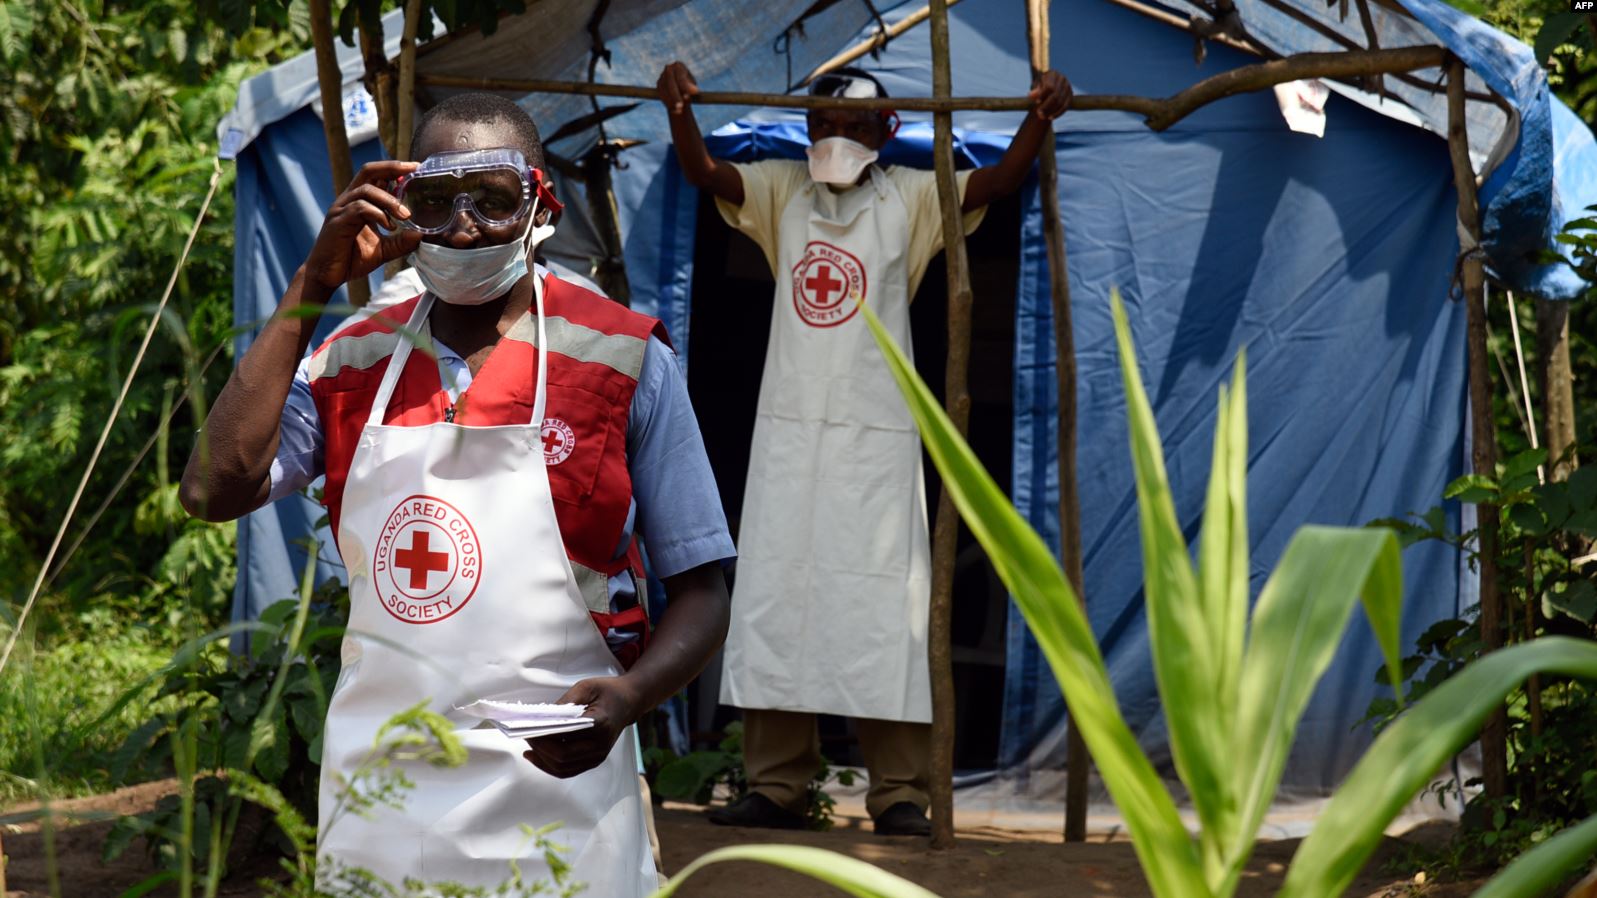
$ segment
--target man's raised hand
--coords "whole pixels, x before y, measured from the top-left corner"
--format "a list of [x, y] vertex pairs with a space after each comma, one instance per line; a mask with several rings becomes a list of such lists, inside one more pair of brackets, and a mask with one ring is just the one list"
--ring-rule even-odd
[[414, 230], [398, 228], [397, 223], [411, 214], [388, 189], [400, 176], [416, 170], [418, 162], [384, 160], [365, 164], [329, 209], [305, 265], [306, 278], [328, 290], [334, 290], [348, 281], [365, 276], [383, 264], [411, 252], [421, 242], [421, 235]]
[[1073, 96], [1073, 89], [1068, 79], [1057, 71], [1050, 70], [1042, 74], [1037, 80], [1028, 95], [1033, 102], [1033, 109], [1040, 118], [1046, 121], [1052, 121], [1064, 113], [1068, 108]]
[[693, 98], [699, 94], [699, 88], [690, 70], [681, 62], [673, 62], [664, 68], [657, 82], [657, 90], [660, 98], [671, 115], [679, 115], [685, 111]]

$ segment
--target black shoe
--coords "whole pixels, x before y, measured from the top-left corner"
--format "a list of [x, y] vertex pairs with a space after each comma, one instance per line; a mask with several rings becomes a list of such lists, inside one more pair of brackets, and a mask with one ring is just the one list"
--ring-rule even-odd
[[924, 811], [912, 802], [905, 801], [894, 804], [874, 819], [874, 833], [880, 836], [914, 836], [925, 837], [931, 835], [931, 824]]
[[711, 809], [706, 815], [712, 823], [720, 825], [791, 830], [806, 829], [806, 822], [803, 816], [788, 810], [758, 792], [751, 792], [737, 801], [725, 806]]

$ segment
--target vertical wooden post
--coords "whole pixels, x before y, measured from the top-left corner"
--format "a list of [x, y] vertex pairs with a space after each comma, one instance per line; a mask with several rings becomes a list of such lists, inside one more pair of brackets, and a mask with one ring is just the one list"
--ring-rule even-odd
[[1548, 452], [1550, 480], [1564, 480], [1578, 465], [1574, 455], [1564, 462], [1559, 461], [1574, 443], [1576, 439], [1568, 324], [1569, 303], [1536, 298], [1538, 357], [1542, 393], [1544, 404], [1543, 421], [1545, 428], [1543, 442]]
[[[1459, 57], [1448, 55], [1448, 139], [1458, 197], [1458, 219], [1461, 232], [1476, 246], [1466, 247], [1461, 267], [1463, 299], [1467, 307], [1468, 382], [1471, 419], [1472, 472], [1495, 478], [1496, 446], [1490, 387], [1484, 299], [1484, 265], [1476, 250], [1481, 236], [1476, 177], [1470, 160], [1465, 113], [1465, 68]], [[1480, 627], [1484, 649], [1490, 651], [1503, 646], [1502, 607], [1498, 579], [1498, 545], [1499, 511], [1497, 505], [1477, 504]], [[1482, 730], [1483, 786], [1488, 797], [1499, 798], [1506, 794], [1507, 758], [1507, 723], [1505, 710], [1500, 706], [1488, 718]]]
[[384, 36], [380, 10], [375, 3], [362, 4], [359, 17], [358, 40], [365, 70], [364, 83], [372, 97], [377, 112], [379, 141], [392, 158], [399, 158], [397, 138], [397, 85], [384, 50]]
[[[310, 19], [323, 113], [324, 131], [326, 137], [334, 195], [341, 194], [353, 178], [352, 161], [344, 119], [342, 97], [342, 77], [336, 57], [330, 0], [309, 0]], [[357, 278], [347, 283], [349, 302], [359, 308], [370, 300], [369, 286], [364, 278]]]
[[[422, 0], [407, 0], [406, 4], [398, 65], [398, 86], [394, 93], [394, 138], [391, 147], [393, 159], [406, 160], [410, 158], [414, 128], [415, 72], [415, 49]], [[402, 257], [389, 261], [385, 266], [385, 278], [394, 277], [408, 265], [408, 258]]]
[[[1056, 383], [1058, 396], [1057, 459], [1059, 490], [1059, 513], [1062, 561], [1069, 581], [1085, 611], [1080, 530], [1080, 509], [1076, 467], [1076, 372], [1065, 240], [1058, 195], [1057, 148], [1051, 133], [1039, 151], [1039, 194], [1050, 277], [1051, 302], [1056, 353]], [[1064, 838], [1068, 843], [1086, 840], [1087, 784], [1090, 760], [1082, 735], [1072, 721], [1067, 733], [1065, 812]], [[1034, 80], [1050, 69], [1048, 0], [1027, 0], [1032, 75]]]
[[407, 0], [399, 59], [399, 81], [396, 99], [396, 126], [395, 159], [409, 159], [414, 128], [415, 72], [416, 41], [422, 4], [420, 0]]
[[[933, 711], [930, 794], [933, 848], [947, 849], [955, 846], [952, 789], [955, 712], [951, 658], [951, 612], [953, 579], [959, 519], [947, 485], [941, 489], [932, 542], [932, 580], [929, 629], [929, 658]], [[969, 281], [960, 197], [955, 176], [951, 111], [934, 113], [934, 153], [941, 208], [948, 288], [948, 352], [945, 386], [945, 407], [959, 433], [967, 433], [971, 402], [968, 390], [972, 297]], [[951, 97], [951, 69], [946, 0], [930, 0], [933, 97]]]

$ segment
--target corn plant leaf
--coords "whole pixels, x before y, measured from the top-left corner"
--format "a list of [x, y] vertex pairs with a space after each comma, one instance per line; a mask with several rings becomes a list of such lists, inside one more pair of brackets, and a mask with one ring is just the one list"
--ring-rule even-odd
[[[1218, 656], [1219, 646], [1214, 640], [1208, 620], [1214, 612], [1205, 601], [1174, 506], [1153, 411], [1140, 378], [1127, 315], [1117, 291], [1111, 293], [1111, 303], [1124, 386], [1139, 509], [1144, 566], [1145, 604], [1156, 677], [1168, 729], [1173, 760], [1202, 824], [1204, 866], [1211, 889], [1220, 875], [1221, 859], [1215, 835], [1230, 828], [1237, 810], [1230, 769], [1235, 760], [1225, 745], [1231, 729], [1225, 725], [1226, 704]], [[1225, 554], [1230, 555], [1229, 525], [1222, 535]], [[1221, 435], [1222, 445], [1230, 445], [1230, 432]], [[1229, 574], [1222, 574], [1226, 593], [1229, 589]]]
[[[1198, 553], [1200, 590], [1209, 637], [1216, 653], [1215, 691], [1218, 699], [1213, 726], [1224, 733], [1234, 733], [1238, 688], [1246, 633], [1250, 578], [1246, 507], [1247, 430], [1244, 357], [1239, 353], [1230, 390], [1220, 389], [1210, 476]], [[1207, 877], [1212, 888], [1224, 877], [1225, 860], [1241, 830], [1238, 814], [1239, 778], [1246, 772], [1242, 765], [1231, 765], [1229, 779], [1221, 769], [1224, 794], [1210, 802], [1209, 817], [1200, 836]]]
[[1473, 893], [1472, 898], [1533, 898], [1559, 885], [1574, 872], [1584, 872], [1583, 865], [1590, 865], [1597, 856], [1597, 815], [1555, 835], [1522, 854], [1495, 875], [1480, 889]]
[[1059, 565], [1049, 548], [1012, 506], [952, 424], [910, 362], [885, 331], [869, 306], [862, 311], [918, 426], [925, 445], [966, 524], [983, 548], [1030, 626], [1063, 691], [1073, 723], [1080, 729], [1106, 786], [1125, 819], [1144, 872], [1155, 895], [1164, 898], [1194, 898], [1209, 895], [1194, 843], [1182, 823], [1170, 796], [1119, 713], [1112, 686], [1089, 625]]
[[1228, 881], [1235, 882], [1252, 848], [1254, 837], [1274, 797], [1301, 716], [1342, 639], [1354, 606], [1361, 595], [1395, 689], [1400, 687], [1402, 677], [1399, 623], [1403, 589], [1399, 543], [1394, 533], [1385, 529], [1308, 526], [1297, 531], [1262, 591], [1253, 618], [1242, 671], [1236, 759], [1241, 778], [1242, 824], [1231, 841], [1227, 858]]
[[729, 861], [755, 861], [788, 868], [834, 886], [857, 898], [938, 898], [935, 894], [916, 884], [887, 872], [867, 862], [826, 850], [805, 846], [773, 844], [754, 844], [725, 847], [701, 856], [681, 871], [653, 894], [652, 898], [669, 898], [689, 878], [700, 869], [711, 864]]
[[1597, 644], [1566, 637], [1545, 637], [1488, 654], [1453, 675], [1420, 700], [1380, 734], [1322, 812], [1311, 835], [1298, 847], [1280, 898], [1307, 898], [1343, 894], [1378, 844], [1387, 825], [1451, 756], [1473, 740], [1486, 716], [1533, 673], [1555, 673], [1573, 677], [1597, 678]]

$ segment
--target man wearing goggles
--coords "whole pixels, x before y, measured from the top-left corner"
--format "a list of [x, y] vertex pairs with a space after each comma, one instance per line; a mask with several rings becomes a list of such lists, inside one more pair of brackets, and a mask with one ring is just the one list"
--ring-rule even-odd
[[[191, 457], [180, 494], [187, 510], [209, 520], [230, 520], [326, 477], [323, 496], [349, 577], [351, 609], [340, 680], [331, 698], [324, 733], [319, 876], [329, 888], [368, 871], [391, 883], [450, 881], [492, 888], [508, 880], [516, 863], [529, 881], [549, 876], [521, 827], [560, 821], [572, 874], [596, 894], [642, 897], [657, 886], [629, 726], [696, 676], [724, 638], [729, 613], [722, 566], [734, 553], [685, 384], [659, 323], [549, 274], [529, 256], [553, 230], [561, 208], [543, 175], [543, 149], [530, 117], [512, 102], [488, 94], [461, 94], [434, 106], [418, 123], [413, 145], [421, 160], [368, 163], [330, 208], [305, 263], [213, 405], [205, 426], [209, 458]], [[401, 764], [415, 785], [402, 808], [332, 818], [339, 780], [360, 767], [381, 725], [419, 702], [448, 718], [469, 754], [460, 768]], [[318, 315], [339, 286], [407, 255], [426, 291], [339, 330], [303, 361]], [[512, 739], [460, 710], [480, 699], [580, 705], [585, 728], [524, 740]], [[671, 608], [651, 631], [643, 613], [641, 556], [635, 536], [647, 537], [651, 565], [664, 581]]]
[[[744, 754], [751, 792], [740, 801], [710, 813], [716, 823], [783, 828], [802, 827], [809, 782], [821, 764], [815, 712], [853, 717], [871, 782], [866, 802], [878, 835], [928, 835], [931, 709], [926, 640], [930, 585], [930, 557], [918, 433], [857, 310], [868, 303], [901, 346], [910, 347], [909, 302], [942, 242], [940, 205], [933, 172], [875, 164], [899, 125], [893, 112], [815, 108], [808, 113], [808, 161], [772, 160], [739, 165], [710, 157], [690, 107], [699, 86], [680, 62], [666, 66], [657, 82], [684, 177], [714, 195], [724, 220], [759, 243], [777, 279], [775, 309], [757, 411], [738, 547], [737, 595], [724, 656], [721, 701], [744, 709]], [[977, 227], [989, 202], [1017, 190], [1071, 98], [1069, 81], [1050, 70], [1031, 88], [1032, 107], [998, 164], [958, 174], [966, 233]], [[876, 78], [859, 69], [841, 69], [810, 84], [814, 96], [882, 99], [888, 94]]]

